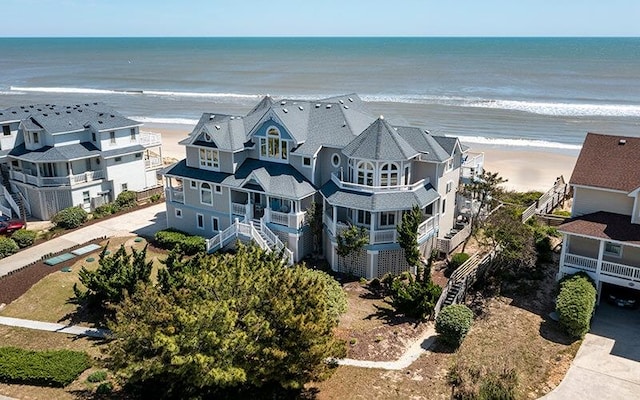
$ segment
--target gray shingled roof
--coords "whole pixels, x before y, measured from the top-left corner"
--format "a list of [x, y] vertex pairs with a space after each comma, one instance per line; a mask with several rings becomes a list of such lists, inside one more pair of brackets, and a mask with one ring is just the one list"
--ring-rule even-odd
[[411, 159], [419, 153], [407, 143], [389, 123], [382, 118], [379, 118], [366, 129], [357, 137], [341, 150], [345, 155], [352, 158], [375, 160], [386, 160], [390, 161]]
[[454, 137], [451, 137], [435, 135], [433, 136], [432, 136], [442, 147], [450, 156], [453, 155], [456, 146], [460, 144], [458, 138]]
[[413, 148], [421, 153], [424, 160], [436, 162], [442, 162], [450, 158], [451, 156], [430, 133], [429, 134], [423, 129], [412, 127], [397, 127], [397, 131]]
[[[225, 115], [216, 115], [209, 113], [204, 113], [188, 137], [179, 142], [181, 144], [192, 144], [201, 146], [217, 148], [223, 151], [238, 151], [243, 150], [248, 139], [246, 133], [244, 123], [241, 117]], [[208, 142], [204, 139], [205, 132], [210, 135], [214, 143]]]
[[12, 107], [4, 110], [0, 110], [0, 122], [19, 119], [32, 128], [41, 127], [51, 134], [83, 130], [90, 125], [98, 130], [112, 130], [130, 126], [138, 126], [142, 124], [122, 116], [112, 108], [102, 103], [91, 103], [68, 105], [38, 104], [34, 105]]
[[438, 199], [439, 195], [432, 185], [428, 184], [414, 191], [400, 191], [377, 193], [369, 193], [346, 190], [341, 190], [334, 182], [330, 180], [320, 190], [320, 191], [329, 204], [337, 206], [374, 212], [410, 209], [415, 205], [424, 207]]
[[238, 189], [245, 187], [256, 188], [253, 184], [254, 179], [260, 185], [266, 194], [291, 199], [302, 199], [316, 193], [316, 189], [294, 168], [287, 164], [269, 162], [252, 159], [247, 159], [240, 167], [234, 175], [188, 167], [185, 160], [180, 161], [168, 169], [164, 174], [171, 177], [192, 179], [211, 182]]
[[24, 144], [19, 145], [10, 151], [9, 155], [13, 157], [32, 162], [62, 162], [98, 156], [101, 154], [99, 149], [95, 147], [92, 143], [86, 142], [56, 147], [47, 146], [36, 150], [27, 150]]
[[138, 144], [138, 145], [129, 146], [129, 147], [115, 149], [101, 152], [102, 157], [106, 159], [124, 155], [142, 152], [145, 150], [144, 146]]

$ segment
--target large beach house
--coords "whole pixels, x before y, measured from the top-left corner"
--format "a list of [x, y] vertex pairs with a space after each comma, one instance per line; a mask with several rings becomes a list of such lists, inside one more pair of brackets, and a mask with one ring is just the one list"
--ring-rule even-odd
[[640, 162], [640, 138], [589, 133], [585, 140], [570, 181], [574, 193], [572, 209], [572, 218], [558, 228], [564, 235], [558, 278], [583, 270], [590, 275], [597, 285], [599, 299], [604, 284], [640, 289], [640, 171], [637, 167]]
[[141, 123], [126, 118], [107, 105], [100, 103], [87, 103], [71, 105], [42, 104], [21, 106], [0, 110], [0, 125], [3, 131], [0, 140], [0, 168], [3, 180], [2, 213], [28, 214], [43, 220], [48, 219], [61, 209], [79, 205], [88, 211], [114, 199], [124, 190], [139, 191], [159, 186], [163, 182], [156, 177], [162, 166], [160, 135], [140, 131]]
[[[313, 251], [314, 239], [306, 217], [306, 211], [314, 202], [323, 208], [322, 251], [333, 269], [369, 278], [409, 269], [397, 240], [396, 225], [401, 222], [402, 213], [417, 205], [423, 211], [419, 231], [420, 249], [425, 256], [436, 246], [438, 237], [447, 242], [460, 226], [456, 222], [456, 195], [466, 151], [457, 138], [431, 134], [425, 129], [395, 125], [368, 112], [366, 105], [355, 93], [316, 101], [296, 100], [275, 100], [267, 95], [245, 116], [235, 116], [205, 113], [187, 138], [180, 142], [186, 147], [186, 158], [165, 171], [168, 226], [208, 238], [208, 249], [213, 252], [240, 237], [250, 237], [262, 246], [285, 248], [291, 262], [298, 261]], [[366, 228], [370, 243], [348, 263], [337, 255], [337, 236], [351, 224]], [[481, 169], [481, 165], [475, 165], [474, 171]]]

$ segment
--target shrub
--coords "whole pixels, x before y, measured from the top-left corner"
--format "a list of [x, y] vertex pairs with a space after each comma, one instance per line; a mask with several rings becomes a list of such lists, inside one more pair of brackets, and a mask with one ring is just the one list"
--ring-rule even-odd
[[87, 377], [87, 381], [92, 383], [96, 383], [105, 381], [107, 378], [107, 372], [103, 370], [99, 370], [101, 371], [96, 371], [92, 373]]
[[444, 343], [457, 347], [461, 344], [463, 340], [470, 328], [473, 321], [473, 313], [467, 306], [459, 304], [455, 304], [443, 308], [436, 318], [435, 328], [441, 339]]
[[11, 237], [18, 246], [20, 248], [24, 248], [30, 246], [34, 243], [37, 234], [35, 231], [23, 229], [21, 229], [14, 232]]
[[72, 229], [77, 227], [81, 225], [87, 221], [88, 216], [85, 210], [79, 207], [70, 207], [60, 211], [52, 217], [52, 222], [58, 226], [64, 229]]
[[470, 255], [462, 252], [463, 253], [457, 253], [453, 255], [447, 266], [450, 270], [455, 270], [470, 258]]
[[90, 366], [89, 357], [86, 353], [67, 350], [30, 351], [13, 347], [0, 348], [0, 380], [12, 383], [35, 385], [63, 387], [71, 383], [85, 370]]
[[166, 230], [158, 231], [155, 235], [156, 244], [160, 247], [166, 249], [172, 249], [179, 246], [182, 253], [189, 255], [192, 255], [206, 250], [206, 243], [205, 239], [199, 236], [191, 236], [176, 230], [168, 229]]
[[498, 375], [491, 374], [482, 378], [478, 395], [478, 400], [516, 400], [517, 373], [513, 370], [510, 370]]
[[94, 218], [101, 218], [115, 213], [119, 211], [119, 207], [114, 203], [108, 203], [103, 205], [96, 207], [93, 213]]
[[578, 338], [582, 338], [589, 331], [591, 318], [594, 310], [596, 299], [596, 290], [592, 280], [584, 273], [578, 273], [561, 281], [560, 286], [560, 291], [556, 303], [556, 310], [560, 323], [571, 336]]
[[3, 258], [15, 253], [19, 250], [19, 248], [15, 241], [13, 239], [6, 237], [0, 236], [0, 258]]
[[150, 196], [150, 200], [153, 204], [161, 199], [161, 194], [154, 194]]
[[103, 382], [98, 386], [96, 390], [96, 394], [100, 394], [101, 395], [106, 394], [110, 394], [113, 390], [113, 384], [110, 382]]
[[421, 318], [425, 318], [432, 314], [436, 304], [442, 292], [441, 288], [430, 280], [424, 281], [415, 281], [411, 275], [401, 275], [393, 280], [391, 284], [391, 289], [392, 303], [396, 310], [410, 317]]
[[135, 192], [131, 191], [122, 191], [117, 197], [115, 201], [115, 205], [122, 209], [134, 207], [137, 203], [137, 197]]

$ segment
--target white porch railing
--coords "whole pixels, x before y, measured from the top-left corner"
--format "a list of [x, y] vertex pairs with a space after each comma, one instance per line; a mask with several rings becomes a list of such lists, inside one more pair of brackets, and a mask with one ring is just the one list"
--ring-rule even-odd
[[46, 187], [71, 186], [77, 184], [85, 183], [103, 179], [104, 177], [104, 170], [97, 170], [95, 171], [89, 171], [79, 174], [55, 177], [41, 177], [17, 171], [10, 171], [10, 176], [12, 180], [30, 184], [41, 187]]
[[145, 147], [160, 146], [162, 143], [161, 134], [147, 131], [139, 131], [139, 143]]
[[[599, 274], [639, 282], [640, 282], [640, 267], [617, 263], [603, 260], [600, 267]], [[564, 257], [563, 267], [568, 268], [573, 268], [596, 274], [598, 273], [598, 260], [594, 258], [576, 255], [576, 254], [567, 253]]]
[[[4, 185], [0, 185], [2, 188], [3, 195], [6, 200], [15, 214], [19, 216], [20, 214], [20, 209], [17, 204], [8, 190]], [[12, 217], [11, 210], [5, 210], [3, 206], [2, 214], [10, 216], [8, 217]]]
[[289, 215], [291, 214], [269, 210], [268, 215], [269, 213], [270, 222], [273, 223], [280, 225], [289, 226]]
[[165, 198], [169, 200], [170, 201], [178, 203], [184, 203], [184, 193], [182, 189], [179, 189], [168, 187], [165, 190]]
[[154, 157], [149, 157], [149, 159], [144, 160], [145, 169], [152, 169], [157, 168], [163, 166], [162, 160], [161, 157], [157, 156], [152, 156]]
[[232, 214], [244, 216], [248, 215], [250, 204], [234, 203], [232, 203]]
[[448, 254], [452, 251], [464, 241], [471, 233], [471, 227], [468, 223], [467, 225], [452, 236], [443, 238], [438, 238], [437, 243], [437, 247], [438, 251]]
[[421, 223], [418, 228], [418, 237], [419, 239], [426, 235], [429, 235], [434, 232], [434, 231], [438, 224], [438, 216], [436, 215], [430, 217]]
[[597, 268], [597, 259], [581, 256], [573, 254], [567, 253], [564, 259], [564, 264], [571, 267], [580, 269], [591, 272], [596, 272]]
[[342, 180], [334, 173], [331, 174], [331, 179], [339, 188], [378, 193], [379, 192], [408, 191], [412, 191], [424, 186], [430, 182], [430, 179], [428, 178], [423, 179], [415, 183], [406, 185], [380, 186], [371, 186], [360, 184], [348, 182]]

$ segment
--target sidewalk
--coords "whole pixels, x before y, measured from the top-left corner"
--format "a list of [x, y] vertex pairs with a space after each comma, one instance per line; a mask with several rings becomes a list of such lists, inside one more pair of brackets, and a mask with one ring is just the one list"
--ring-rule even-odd
[[18, 253], [0, 260], [0, 277], [8, 274], [13, 271], [40, 260], [44, 254], [56, 253], [101, 237], [117, 237], [137, 235], [142, 236], [152, 236], [155, 232], [166, 228], [166, 206], [164, 202], [144, 208], [99, 222], [63, 235], [35, 246], [30, 247]]
[[68, 325], [30, 320], [7, 317], [0, 316], [0, 325], [25, 328], [43, 331], [56, 332], [82, 336], [87, 336], [97, 338], [105, 338], [110, 332], [105, 329], [93, 328], [75, 325]]

